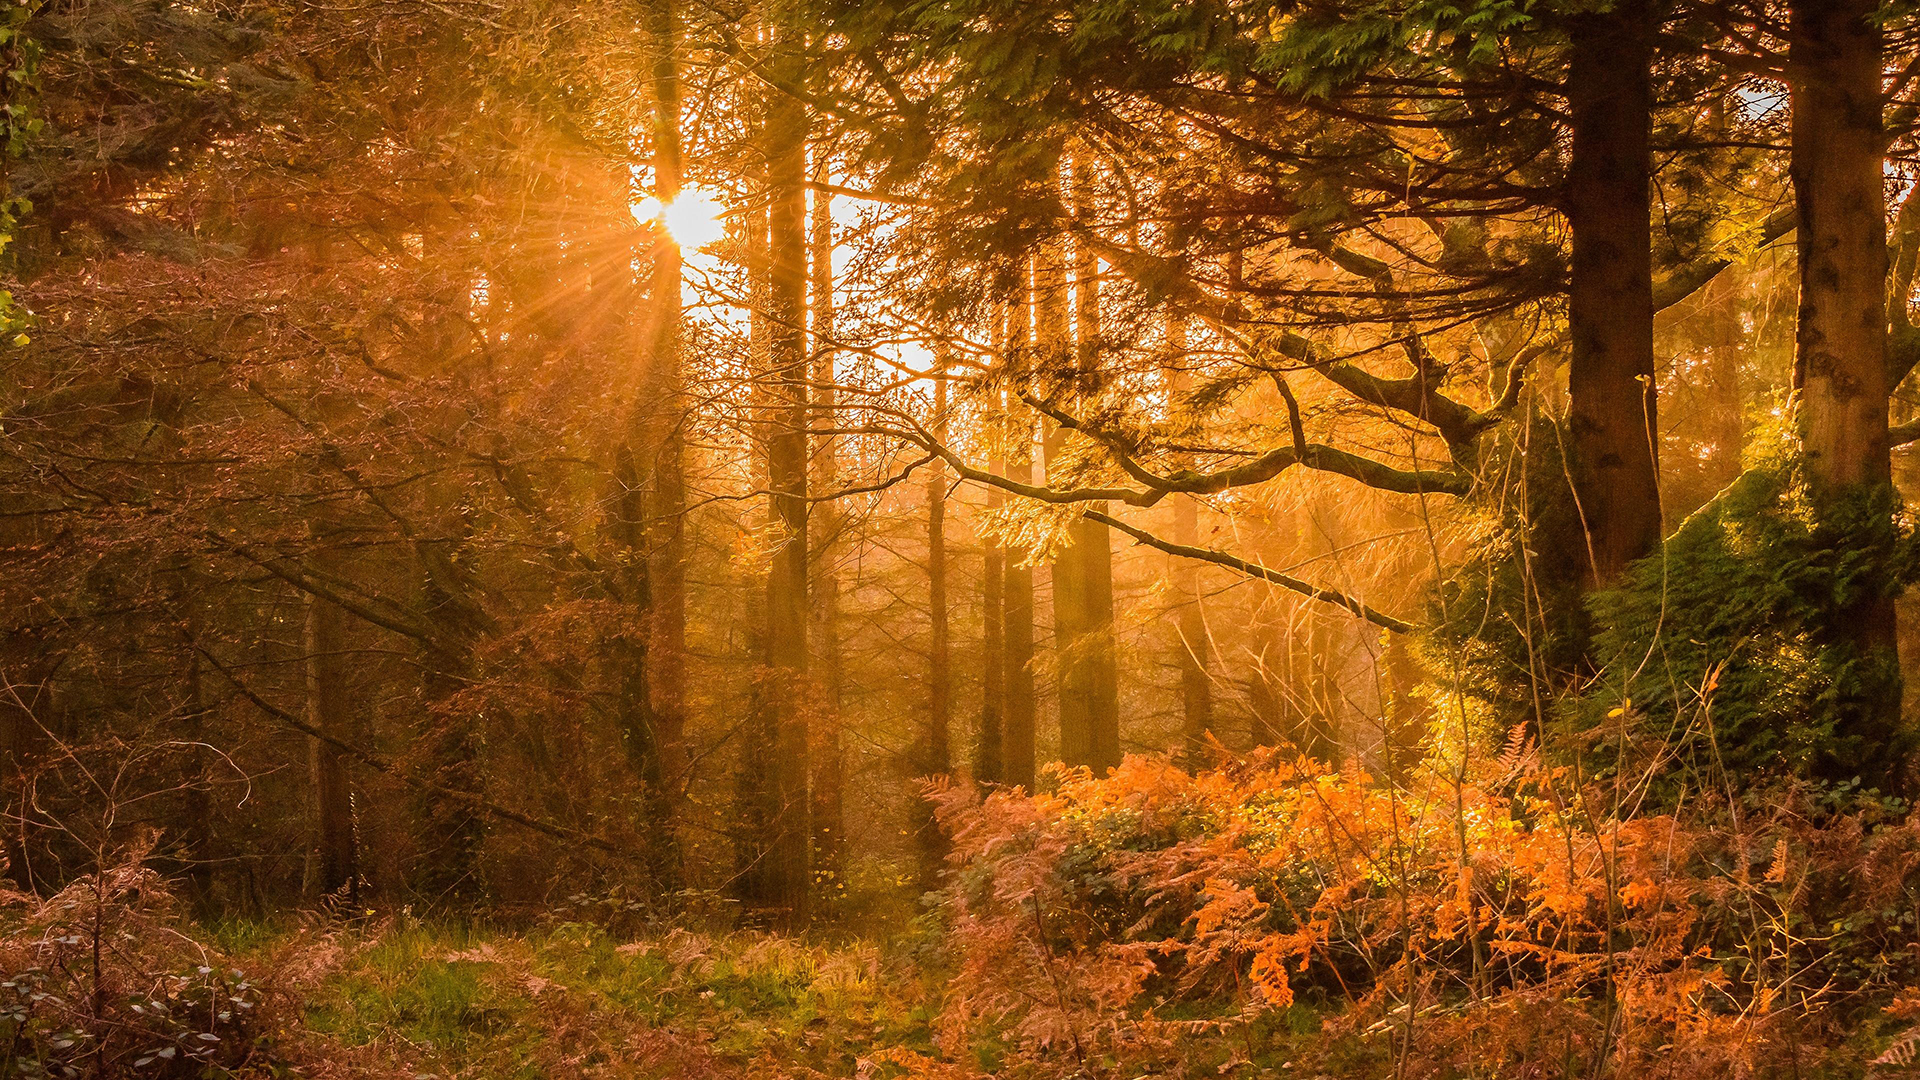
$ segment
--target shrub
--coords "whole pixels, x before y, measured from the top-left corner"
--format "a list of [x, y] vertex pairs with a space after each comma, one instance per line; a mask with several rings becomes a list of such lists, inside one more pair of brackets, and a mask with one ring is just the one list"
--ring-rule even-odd
[[120, 853], [114, 864], [82, 877], [48, 898], [0, 890], [0, 1075], [55, 1078], [99, 1077], [206, 1078], [272, 1074], [285, 1065], [280, 1036], [288, 1021], [288, 1002], [183, 930], [170, 889], [144, 862], [152, 844], [143, 841]]
[[946, 1057], [1004, 1075], [1198, 1074], [1290, 1062], [1334, 1075], [1478, 1076], [1567, 1075], [1609, 1066], [1628, 1076], [1662, 1064], [1676, 1076], [1784, 1072], [1882, 1049], [1880, 1008], [1915, 981], [1914, 914], [1920, 901], [1920, 831], [1910, 822], [1865, 810], [1823, 811], [1803, 791], [1783, 790], [1772, 809], [1698, 807], [1679, 814], [1609, 815], [1610, 790], [1572, 785], [1567, 769], [1547, 767], [1517, 734], [1501, 755], [1470, 760], [1463, 774], [1430, 761], [1397, 784], [1263, 755], [1195, 776], [1158, 757], [1133, 757], [1105, 780], [1067, 771], [1054, 794], [935, 789], [956, 847], [948, 910], [957, 965], [937, 1031]]

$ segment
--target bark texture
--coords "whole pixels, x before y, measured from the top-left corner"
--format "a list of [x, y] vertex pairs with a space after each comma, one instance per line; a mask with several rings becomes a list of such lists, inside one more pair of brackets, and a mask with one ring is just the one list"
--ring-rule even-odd
[[1657, 550], [1663, 533], [1657, 470], [1657, 396], [1654, 373], [1649, 154], [1653, 20], [1646, 0], [1623, 0], [1607, 11], [1571, 17], [1567, 94], [1573, 134], [1563, 207], [1573, 239], [1568, 304], [1570, 343], [1568, 436], [1573, 487], [1585, 536], [1588, 587], [1610, 584], [1628, 563]]
[[[1868, 0], [1799, 0], [1791, 10], [1792, 179], [1795, 187], [1800, 288], [1793, 382], [1804, 466], [1822, 530], [1856, 560], [1894, 551], [1893, 488], [1889, 436], [1889, 339], [1886, 295], [1889, 265], [1884, 168], [1882, 33], [1874, 19], [1878, 6]], [[1882, 788], [1897, 786], [1906, 735], [1900, 731], [1901, 686], [1897, 652], [1896, 591], [1891, 567], [1868, 567], [1825, 618], [1830, 637], [1850, 644], [1860, 661], [1826, 769], [1835, 780], [1857, 775]]]

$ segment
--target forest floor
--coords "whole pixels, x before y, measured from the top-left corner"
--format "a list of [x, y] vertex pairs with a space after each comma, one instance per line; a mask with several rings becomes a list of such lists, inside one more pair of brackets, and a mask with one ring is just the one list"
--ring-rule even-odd
[[673, 932], [632, 941], [587, 924], [561, 924], [524, 933], [390, 921], [362, 927], [286, 931], [232, 924], [216, 933], [228, 955], [244, 965], [249, 958], [297, 994], [302, 1058], [327, 1057], [340, 1075], [489, 1080], [560, 1077], [867, 1076], [897, 1072], [885, 1060], [901, 1050], [931, 1053], [930, 1019], [939, 999], [908, 943], [884, 947], [860, 939], [824, 946], [766, 934]]

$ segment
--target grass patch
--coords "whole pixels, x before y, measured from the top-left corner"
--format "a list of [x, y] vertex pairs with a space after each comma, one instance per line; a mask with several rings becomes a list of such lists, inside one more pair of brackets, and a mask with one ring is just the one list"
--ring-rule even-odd
[[[559, 1075], [612, 1061], [624, 1076], [647, 1056], [677, 1046], [722, 1072], [776, 1060], [833, 1075], [853, 1075], [859, 1059], [887, 1046], [931, 1051], [932, 996], [923, 975], [869, 943], [851, 943], [829, 948], [754, 933], [707, 936], [681, 931], [638, 941], [619, 940], [590, 925], [563, 924], [518, 935], [480, 928], [411, 923], [356, 934], [343, 931], [344, 958], [307, 997], [307, 1023], [349, 1047], [378, 1046], [442, 1076], [499, 1078]], [[691, 1067], [685, 1059], [661, 1060], [660, 1076]]]

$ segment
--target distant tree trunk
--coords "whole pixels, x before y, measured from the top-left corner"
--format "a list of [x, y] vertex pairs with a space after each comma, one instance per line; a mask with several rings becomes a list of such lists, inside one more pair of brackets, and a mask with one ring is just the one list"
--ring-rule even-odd
[[640, 787], [642, 814], [639, 824], [649, 888], [656, 897], [670, 893], [678, 884], [678, 860], [668, 796], [660, 718], [655, 710], [652, 689], [652, 629], [649, 617], [652, 604], [651, 560], [647, 556], [646, 532], [648, 513], [646, 484], [631, 447], [624, 446], [617, 452], [612, 473], [614, 492], [608, 503], [613, 516], [608, 529], [616, 548], [620, 595], [635, 617], [626, 632], [615, 637], [609, 654], [616, 668], [615, 719], [629, 766]]
[[[681, 250], [663, 229], [653, 251], [642, 395], [641, 444], [647, 459], [640, 464], [648, 473], [645, 532], [647, 644], [645, 660], [655, 776], [646, 780], [648, 847], [657, 890], [677, 888], [683, 877], [677, 831], [677, 808], [686, 783], [687, 762], [684, 741], [686, 668], [685, 499], [681, 342], [683, 315]], [[681, 111], [676, 0], [649, 0], [644, 17], [653, 44], [654, 164], [656, 195], [663, 205], [678, 199], [682, 186]]]
[[[1074, 644], [1070, 673], [1075, 693], [1085, 694], [1091, 740], [1088, 764], [1099, 774], [1120, 764], [1119, 700], [1111, 541], [1110, 530], [1103, 524], [1082, 516], [1072, 527], [1072, 548], [1080, 585], [1078, 592], [1082, 608], [1079, 640]], [[1092, 402], [1102, 390], [1100, 364], [1102, 359], [1099, 260], [1085, 243], [1075, 245], [1074, 264], [1076, 321], [1074, 387], [1081, 404]], [[1074, 201], [1081, 212], [1090, 214], [1093, 201], [1093, 181], [1090, 167], [1077, 162], [1074, 172]], [[1105, 513], [1106, 503], [1092, 503], [1089, 509]]]
[[189, 899], [196, 914], [204, 918], [217, 914], [214, 904], [213, 809], [208, 787], [207, 719], [213, 710], [212, 697], [207, 686], [204, 661], [195, 647], [202, 634], [202, 607], [197, 597], [205, 578], [189, 566], [182, 574], [183, 624], [188, 645], [184, 710], [181, 715], [180, 738], [190, 746], [183, 776], [186, 820], [182, 822], [182, 850]]
[[1299, 751], [1321, 762], [1337, 767], [1344, 757], [1339, 722], [1340, 689], [1330, 664], [1335, 645], [1328, 620], [1315, 610], [1296, 603], [1293, 626], [1288, 641], [1288, 700], [1295, 721], [1286, 736]]
[[[774, 774], [778, 815], [770, 838], [776, 902], [790, 929], [804, 925], [808, 917], [809, 867], [809, 746], [807, 565], [808, 363], [805, 332], [807, 297], [806, 140], [808, 119], [804, 104], [784, 93], [772, 96], [767, 109], [767, 160], [769, 179], [769, 378], [773, 407], [768, 436], [768, 478], [777, 543], [769, 574], [767, 661], [776, 719]], [[776, 48], [788, 69], [797, 68], [800, 45], [797, 30], [778, 24]]]
[[[1070, 525], [1070, 537], [1052, 565], [1055, 644], [1061, 756], [1066, 764], [1092, 767], [1097, 774], [1119, 763], [1117, 679], [1113, 625], [1110, 538], [1106, 526], [1083, 518]], [[1099, 328], [1097, 259], [1081, 246], [1074, 256], [1075, 341], [1068, 343], [1066, 266], [1059, 243], [1043, 244], [1036, 265], [1036, 339], [1044, 372], [1064, 391], [1062, 405], [1071, 411], [1095, 392]], [[1045, 442], [1049, 483], [1060, 484], [1061, 457], [1067, 444], [1066, 430], [1049, 422]], [[1084, 173], [1077, 170], [1075, 189], [1084, 196]], [[1089, 507], [1104, 512], [1103, 502]]]
[[[977, 782], [993, 786], [1004, 782], [1006, 777], [1004, 735], [1006, 636], [1005, 632], [1006, 550], [990, 538], [983, 543], [982, 594], [983, 629], [982, 648], [982, 700], [972, 773]], [[986, 500], [989, 510], [996, 509], [1004, 502], [997, 489], [990, 490]], [[1004, 475], [1004, 460], [992, 464], [998, 474]]]
[[1656, 389], [1654, 375], [1649, 153], [1653, 20], [1647, 0], [1622, 0], [1609, 10], [1568, 19], [1571, 48], [1567, 84], [1572, 142], [1563, 206], [1573, 240], [1568, 305], [1570, 342], [1568, 434], [1573, 487], [1585, 535], [1589, 587], [1609, 585], [1629, 562], [1656, 551], [1663, 536], [1657, 465]]
[[[1069, 765], [1092, 765], [1094, 755], [1091, 704], [1077, 666], [1080, 658], [1076, 650], [1086, 634], [1085, 584], [1074, 534], [1056, 553], [1049, 569], [1053, 615], [1053, 640], [1060, 760]], [[1058, 387], [1072, 385], [1073, 348], [1069, 323], [1070, 296], [1064, 239], [1050, 238], [1040, 245], [1034, 255], [1032, 365], [1041, 394], [1055, 394]], [[1068, 432], [1050, 419], [1041, 418], [1043, 462], [1048, 485], [1065, 486], [1063, 455]], [[1070, 409], [1076, 404], [1071, 394], [1056, 403]]]
[[[356, 897], [359, 872], [352, 790], [344, 756], [336, 746], [309, 736], [309, 774], [314, 808], [313, 873], [310, 892], [322, 897], [342, 895], [350, 900]], [[313, 728], [344, 740], [352, 737], [343, 612], [330, 602], [308, 594], [305, 605], [303, 644], [304, 649], [305, 719]]]
[[[412, 546], [412, 575], [420, 614], [434, 631], [430, 639], [421, 641], [416, 654], [418, 707], [413, 720], [414, 756], [431, 782], [478, 796], [484, 790], [479, 731], [484, 717], [454, 700], [472, 684], [475, 673], [474, 645], [489, 626], [487, 614], [473, 596], [478, 590], [467, 553], [472, 521], [463, 488], [451, 471], [434, 473], [421, 486], [421, 526]], [[405, 885], [424, 908], [470, 907], [483, 893], [482, 861], [485, 821], [469, 804], [416, 790], [408, 796], [414, 846]], [[430, 364], [460, 365], [467, 343], [465, 319], [472, 303], [470, 287], [482, 273], [455, 244], [453, 227], [434, 209], [424, 208], [420, 226], [429, 255], [450, 271], [433, 286], [434, 316], [425, 327], [424, 358]], [[544, 290], [535, 282], [525, 292], [529, 298], [542, 297]], [[530, 253], [543, 257], [553, 245], [535, 244]]]
[[[1004, 783], [1034, 792], [1037, 775], [1035, 687], [1033, 670], [1034, 650], [1034, 587], [1032, 565], [1009, 548], [1005, 562], [1003, 628], [1005, 640], [1002, 760]], [[1005, 450], [1007, 457], [1004, 475], [1019, 483], [1032, 482], [1033, 412], [1009, 391], [1007, 403]], [[1032, 336], [1030, 329], [1032, 306], [1027, 286], [1023, 280], [1009, 331], [1009, 374], [1013, 387], [1023, 385], [1031, 364]]]
[[[831, 550], [846, 521], [835, 501], [814, 503], [808, 534], [812, 547], [811, 611], [822, 701], [812, 746], [811, 823], [813, 838], [813, 881], [819, 897], [828, 901], [842, 895], [846, 844], [844, 813], [844, 753], [842, 743], [843, 669], [839, 628], [840, 585]], [[834, 250], [831, 196], [820, 186], [812, 193], [811, 246], [811, 285], [813, 332], [812, 374], [813, 424], [825, 430], [838, 424], [833, 318], [834, 310], [832, 257]], [[839, 487], [838, 436], [817, 433], [812, 458], [814, 491], [823, 496]], [[813, 177], [822, 185], [831, 180], [826, 152], [820, 151], [816, 160]]]
[[[430, 762], [430, 779], [441, 786], [478, 795], [483, 787], [477, 730], [482, 719], [450, 701], [470, 684], [473, 676], [472, 648], [484, 616], [470, 594], [459, 551], [466, 541], [456, 524], [453, 536], [416, 543], [423, 611], [439, 632], [437, 642], [422, 649], [420, 657], [423, 713], [420, 729], [424, 760]], [[417, 803], [419, 856], [413, 873], [412, 888], [431, 906], [464, 906], [480, 898], [482, 887], [480, 860], [485, 824], [470, 805], [422, 793]]]
[[1741, 471], [1747, 433], [1740, 362], [1745, 351], [1739, 311], [1735, 306], [1733, 291], [1717, 281], [1713, 290], [1715, 302], [1706, 318], [1710, 336], [1707, 374], [1712, 409], [1711, 428], [1715, 468], [1708, 486], [1716, 491], [1736, 479]]
[[[929, 607], [930, 624], [928, 686], [928, 710], [919, 771], [924, 776], [946, 775], [951, 771], [950, 735], [952, 700], [945, 522], [947, 474], [943, 462], [937, 460], [927, 469]], [[923, 819], [919, 824], [919, 882], [924, 891], [936, 888], [948, 846], [933, 816], [931, 803], [923, 803]], [[934, 434], [944, 445], [948, 432], [947, 356], [943, 345], [936, 356], [934, 380]]]
[[[735, 887], [746, 909], [757, 918], [779, 904], [771, 838], [780, 814], [775, 774], [778, 749], [778, 721], [768, 656], [767, 580], [757, 580], [747, 590], [742, 605], [742, 622], [754, 668], [745, 720], [738, 779], [735, 843], [736, 868]], [[750, 466], [753, 489], [770, 491], [768, 442], [774, 398], [769, 377], [771, 350], [770, 285], [767, 206], [756, 202], [742, 216], [749, 297], [749, 353], [753, 378], [744, 426], [753, 449]], [[778, 517], [771, 500], [746, 514], [754, 531], [771, 532]], [[749, 121], [755, 141], [765, 142], [763, 110], [757, 114], [749, 104]], [[750, 179], [764, 191], [767, 174], [750, 166]]]
[[[1179, 660], [1182, 712], [1182, 754], [1191, 765], [1203, 761], [1207, 736], [1212, 728], [1212, 678], [1208, 667], [1213, 647], [1203, 611], [1199, 560], [1172, 557], [1170, 571], [1177, 604], [1176, 630], [1179, 638]], [[1185, 386], [1186, 327], [1183, 317], [1170, 316], [1167, 325], [1170, 357], [1166, 372], [1170, 407], [1175, 407]], [[1198, 500], [1190, 496], [1174, 497], [1172, 539], [1177, 545], [1198, 546]]]
[[1286, 727], [1285, 709], [1280, 687], [1281, 678], [1274, 666], [1271, 644], [1262, 640], [1254, 657], [1253, 669], [1246, 680], [1246, 691], [1249, 710], [1249, 726], [1248, 743], [1251, 749], [1281, 745]]
[[[982, 599], [983, 625], [982, 652], [982, 700], [972, 770], [975, 782], [994, 786], [1005, 780], [1004, 741], [1005, 671], [1006, 655], [1005, 632], [1006, 550], [995, 538], [983, 536]], [[1009, 311], [1001, 310], [994, 315], [993, 344], [1004, 365], [1008, 343]], [[1006, 459], [999, 440], [994, 438], [988, 468], [996, 475], [1006, 475]], [[985, 495], [989, 515], [1001, 508], [1005, 498], [1000, 488], [989, 486]], [[1005, 408], [1003, 391], [992, 389], [988, 413], [1004, 416]]]
[[[1836, 541], [1853, 550], [1892, 555], [1894, 503], [1888, 430], [1889, 400], [1886, 209], [1884, 200], [1883, 43], [1872, 0], [1796, 0], [1791, 11], [1792, 176], [1796, 197], [1800, 289], [1794, 373], [1798, 421], [1810, 491]], [[1898, 755], [1890, 754], [1901, 719], [1894, 583], [1888, 569], [1875, 568], [1867, 582], [1854, 584], [1857, 600], [1828, 616], [1834, 635], [1850, 643], [1867, 665], [1847, 728], [1837, 733], [1830, 769], [1838, 779], [1857, 774], [1885, 788], [1899, 773]]]

